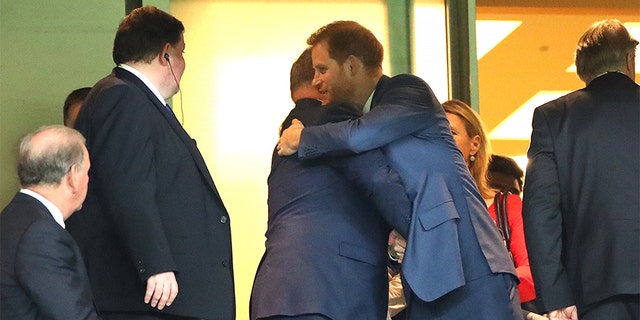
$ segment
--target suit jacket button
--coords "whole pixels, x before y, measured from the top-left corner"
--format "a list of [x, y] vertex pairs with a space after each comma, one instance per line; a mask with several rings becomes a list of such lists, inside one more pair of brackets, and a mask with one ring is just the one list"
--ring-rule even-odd
[[225, 224], [227, 221], [228, 220], [227, 216], [221, 216], [220, 221], [222, 224]]
[[225, 267], [227, 267], [228, 263], [226, 260], [223, 260], [222, 262], [222, 266]]

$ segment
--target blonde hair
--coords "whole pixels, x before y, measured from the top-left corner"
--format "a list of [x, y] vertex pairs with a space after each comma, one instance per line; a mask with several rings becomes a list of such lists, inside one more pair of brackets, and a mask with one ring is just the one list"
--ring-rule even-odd
[[469, 170], [476, 183], [478, 189], [483, 198], [491, 198], [495, 192], [489, 187], [487, 181], [488, 167], [490, 160], [491, 150], [491, 146], [486, 136], [483, 124], [478, 113], [465, 103], [455, 99], [446, 101], [442, 104], [445, 112], [458, 116], [464, 123], [469, 139], [477, 135], [480, 139], [480, 141], [477, 152], [474, 156], [475, 160], [469, 162]]

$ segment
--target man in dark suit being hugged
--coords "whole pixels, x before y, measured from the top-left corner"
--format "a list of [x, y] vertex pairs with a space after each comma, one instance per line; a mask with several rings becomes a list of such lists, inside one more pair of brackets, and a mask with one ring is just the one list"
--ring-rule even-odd
[[[386, 315], [387, 301], [386, 245], [391, 225], [406, 232], [410, 211], [410, 204], [398, 175], [390, 169], [382, 152], [378, 150], [334, 161], [323, 160], [312, 163], [303, 163], [295, 157], [280, 157], [274, 149], [271, 171], [268, 180], [268, 200], [269, 214], [266, 249], [257, 271], [251, 297], [251, 319], [267, 320], [294, 319], [306, 320], [345, 319], [357, 320], [384, 319]], [[311, 84], [314, 72], [311, 63], [311, 49], [306, 49], [291, 68], [291, 96], [296, 105], [284, 122], [282, 128], [286, 130], [294, 117], [305, 120], [310, 125], [358, 116], [359, 112], [347, 105], [322, 106], [320, 100], [323, 96]]]
[[87, 193], [88, 175], [90, 160], [82, 135], [75, 130], [62, 126], [51, 126], [42, 128], [25, 136], [20, 144], [18, 173], [21, 189], [0, 215], [1, 307], [1, 318], [6, 320], [23, 319], [89, 320], [98, 318], [93, 302], [89, 281], [79, 248], [65, 229], [65, 220], [81, 207]]
[[93, 166], [89, 174], [91, 178], [88, 195], [83, 209], [69, 221], [69, 230], [78, 242], [85, 257], [98, 310], [105, 319], [218, 319], [227, 320], [235, 318], [235, 301], [229, 216], [194, 140], [185, 131], [165, 101], [178, 92], [180, 80], [185, 69], [183, 24], [172, 16], [154, 7], [135, 8], [120, 24], [114, 40], [113, 59], [117, 66], [110, 75], [96, 83], [86, 99], [74, 126], [85, 135]]
[[639, 262], [640, 242], [640, 142], [640, 87], [635, 81], [635, 49], [638, 43], [618, 20], [603, 20], [592, 25], [581, 37], [576, 50], [575, 61], [578, 76], [587, 86], [543, 105], [535, 109], [524, 192], [523, 209], [524, 227], [531, 267], [538, 297], [547, 311], [550, 319], [618, 319], [639, 319], [640, 266]]

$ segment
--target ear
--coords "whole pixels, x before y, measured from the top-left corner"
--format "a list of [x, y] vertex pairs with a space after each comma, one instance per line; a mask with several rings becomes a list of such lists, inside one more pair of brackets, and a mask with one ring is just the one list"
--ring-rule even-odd
[[163, 47], [162, 51], [159, 54], [157, 58], [159, 61], [161, 65], [169, 65], [169, 61], [164, 56], [168, 54], [170, 57], [169, 49], [170, 51], [171, 45], [168, 43], [166, 43]]
[[480, 140], [481, 140], [479, 135], [475, 135], [471, 140], [470, 156], [471, 155], [476, 155], [480, 147]]
[[364, 66], [361, 60], [353, 55], [349, 55], [345, 61], [344, 65], [346, 70], [347, 71], [352, 75], [358, 74], [363, 68]]
[[67, 184], [70, 188], [71, 192], [75, 194], [79, 189], [80, 179], [80, 170], [77, 164], [73, 164], [75, 165], [72, 165], [64, 179], [66, 179]]
[[633, 52], [628, 53], [626, 57], [627, 67], [628, 76], [635, 81], [635, 52], [631, 51]]

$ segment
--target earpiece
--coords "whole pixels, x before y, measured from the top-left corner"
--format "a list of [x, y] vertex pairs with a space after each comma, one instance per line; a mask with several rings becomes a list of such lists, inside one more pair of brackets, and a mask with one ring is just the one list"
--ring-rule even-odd
[[164, 59], [168, 61], [169, 61], [169, 54], [167, 53], [164, 54]]

